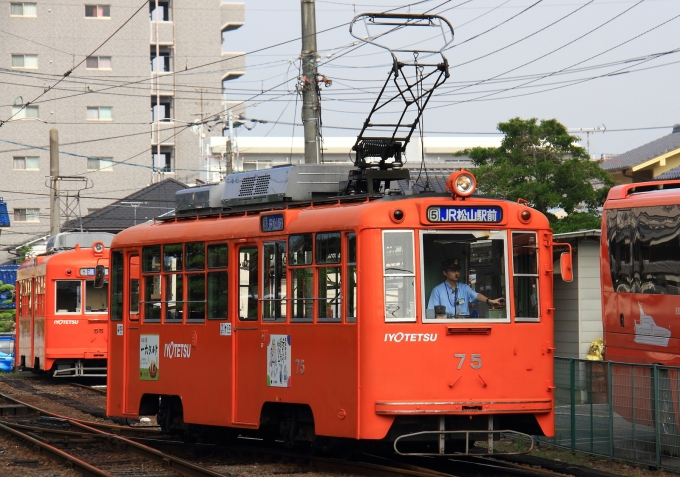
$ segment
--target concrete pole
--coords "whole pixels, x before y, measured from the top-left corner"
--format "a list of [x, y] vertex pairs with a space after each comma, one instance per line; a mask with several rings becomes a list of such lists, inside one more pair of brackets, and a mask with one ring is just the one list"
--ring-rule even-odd
[[318, 163], [320, 156], [320, 146], [318, 134], [319, 126], [320, 107], [318, 97], [317, 68], [317, 53], [315, 7], [315, 0], [301, 0], [302, 49], [301, 53], [302, 71], [304, 78], [302, 111], [301, 115], [304, 129], [305, 163]]
[[233, 112], [229, 108], [228, 115], [228, 122], [229, 136], [230, 148], [229, 159], [228, 159], [230, 163], [227, 167], [227, 171], [228, 175], [232, 171], [236, 171], [235, 164], [235, 152], [236, 148], [235, 143], [234, 129], [233, 120]]
[[58, 129], [50, 129], [49, 134], [50, 156], [50, 179], [51, 183], [50, 194], [50, 235], [55, 235], [59, 233], [60, 223], [59, 188], [58, 175], [59, 177], [59, 150]]
[[[160, 58], [160, 50], [159, 27], [160, 17], [159, 4], [158, 0], [155, 0], [155, 41], [156, 63], [155, 67], [156, 105], [156, 149], [157, 161], [161, 161], [160, 119], [161, 121], [160, 112], [160, 72], [163, 63]], [[160, 171], [156, 171], [153, 175], [158, 177], [159, 182], [163, 175]], [[154, 176], [152, 182], [156, 182]]]

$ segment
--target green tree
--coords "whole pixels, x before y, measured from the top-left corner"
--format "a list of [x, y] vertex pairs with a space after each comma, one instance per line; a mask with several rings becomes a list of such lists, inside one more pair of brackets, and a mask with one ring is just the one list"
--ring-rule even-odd
[[[0, 306], [0, 332], [4, 332], [13, 331], [15, 328], [15, 309], [5, 309]], [[14, 302], [15, 294], [15, 289], [14, 285], [8, 284], [4, 284], [0, 280], [0, 305], [10, 305]]]
[[[520, 198], [527, 200], [534, 208], [546, 214], [550, 208], [561, 207], [568, 214], [572, 214], [577, 206], [583, 204], [591, 211], [602, 205], [610, 188], [614, 183], [609, 174], [600, 167], [598, 162], [592, 161], [585, 149], [577, 144], [579, 138], [568, 133], [567, 128], [555, 119], [537, 121], [536, 117], [524, 120], [518, 117], [498, 124], [498, 130], [505, 134], [500, 147], [478, 147], [462, 151], [456, 155], [468, 155], [478, 168], [475, 172], [480, 190], [487, 195], [506, 198], [514, 201]], [[591, 223], [598, 215], [587, 212]]]

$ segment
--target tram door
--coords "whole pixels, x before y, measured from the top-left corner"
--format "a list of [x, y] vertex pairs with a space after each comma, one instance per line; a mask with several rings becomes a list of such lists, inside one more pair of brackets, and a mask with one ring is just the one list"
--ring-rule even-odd
[[124, 365], [126, 371], [124, 374], [126, 380], [133, 380], [132, 383], [126, 381], [124, 394], [125, 398], [125, 411], [135, 413], [138, 403], [129, 403], [128, 400], [131, 392], [130, 385], [134, 388], [135, 382], [139, 380], [140, 368], [140, 338], [139, 325], [140, 321], [139, 317], [140, 297], [140, 262], [139, 255], [135, 254], [130, 254], [128, 258], [127, 274], [125, 276], [126, 284], [125, 289], [127, 296], [123, 301], [126, 305], [124, 316], [124, 345], [126, 350], [125, 354]]
[[264, 369], [264, 338], [258, 324], [258, 304], [259, 298], [258, 277], [259, 256], [257, 246], [243, 246], [238, 251], [238, 319], [234, 326], [235, 347], [234, 362], [234, 379], [235, 401], [233, 422], [258, 424], [260, 415], [260, 398], [258, 390], [261, 386], [261, 381], [265, 380]]

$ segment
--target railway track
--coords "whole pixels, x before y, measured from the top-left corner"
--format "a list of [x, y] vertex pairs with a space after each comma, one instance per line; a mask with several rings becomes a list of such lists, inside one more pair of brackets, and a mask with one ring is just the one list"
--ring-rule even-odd
[[[504, 461], [493, 457], [464, 456], [444, 459], [401, 457], [390, 454], [361, 454], [349, 460], [307, 455], [269, 447], [253, 445], [253, 441], [244, 441], [228, 446], [198, 443], [188, 443], [163, 434], [157, 429], [145, 427], [128, 427], [73, 419], [53, 413], [0, 394], [0, 432], [10, 435], [31, 446], [39, 447], [41, 452], [87, 476], [124, 476], [134, 475], [154, 477], [199, 476], [223, 477], [230, 475], [229, 470], [237, 463], [245, 461], [252, 463], [253, 458], [295, 467], [295, 470], [277, 471], [273, 473], [293, 473], [316, 472], [332, 474], [432, 477], [476, 477], [480, 476], [507, 477], [552, 477], [571, 474], [542, 469], [521, 463]], [[580, 477], [589, 477], [587, 473], [580, 472]], [[605, 476], [597, 472], [591, 475]]]

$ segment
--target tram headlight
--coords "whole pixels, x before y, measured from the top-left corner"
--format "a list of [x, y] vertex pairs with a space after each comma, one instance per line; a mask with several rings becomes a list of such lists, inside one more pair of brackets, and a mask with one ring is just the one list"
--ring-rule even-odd
[[469, 196], [475, 191], [476, 187], [476, 181], [474, 176], [470, 173], [466, 171], [461, 171], [454, 174], [449, 183], [451, 192], [458, 196], [465, 197]]

